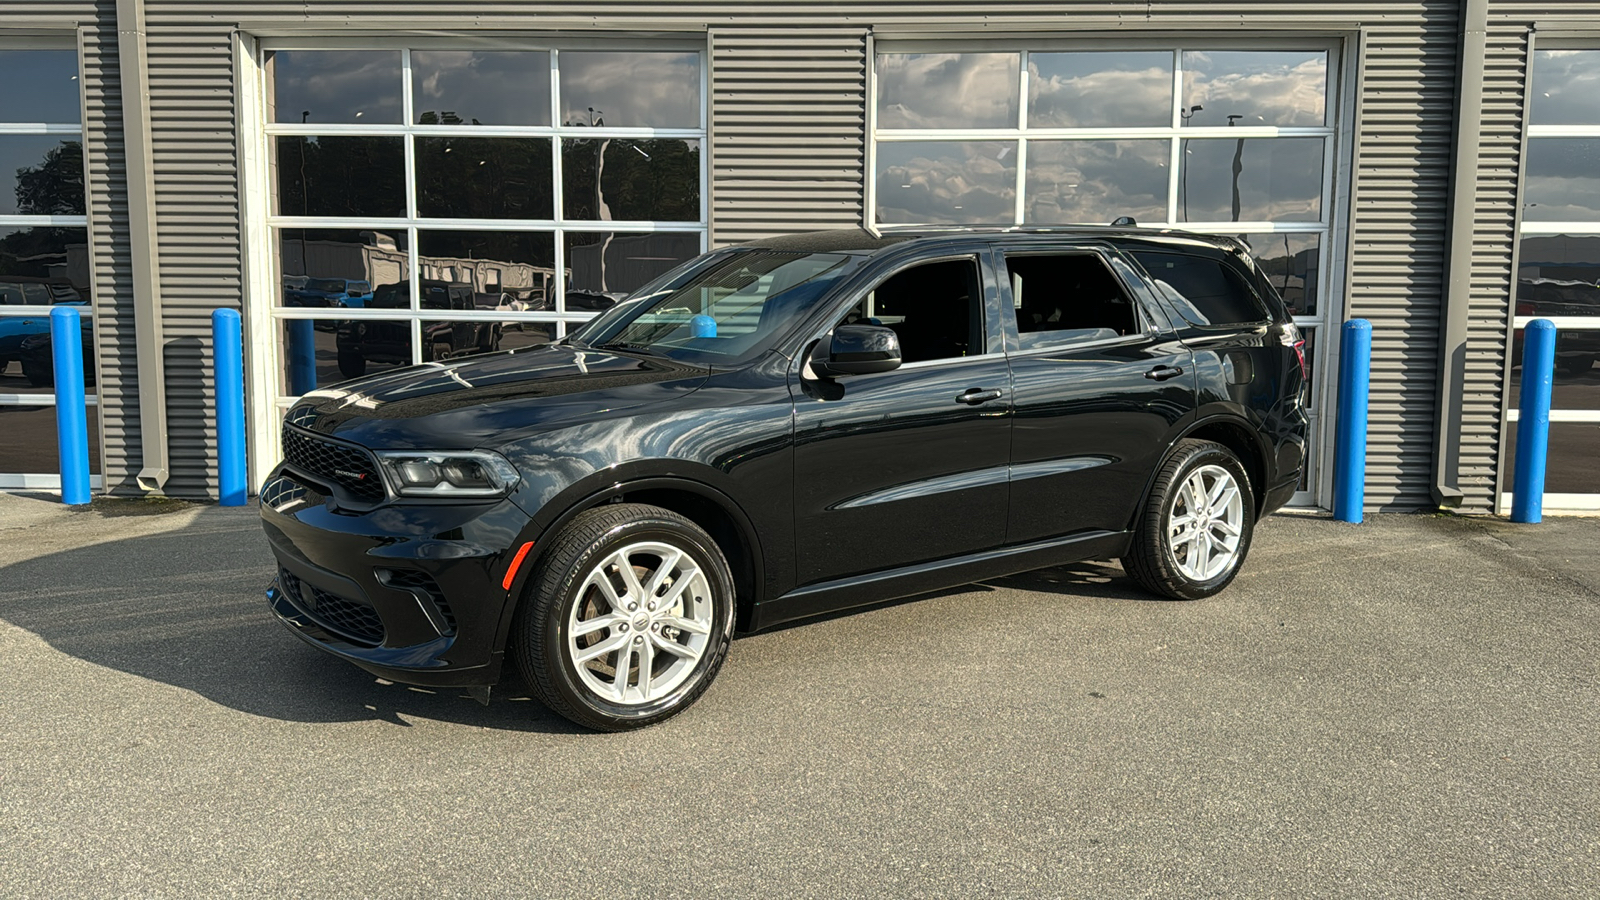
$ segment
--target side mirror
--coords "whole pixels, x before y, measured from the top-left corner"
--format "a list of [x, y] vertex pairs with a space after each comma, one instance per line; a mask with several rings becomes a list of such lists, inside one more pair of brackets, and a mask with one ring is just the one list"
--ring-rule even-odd
[[902, 359], [898, 336], [892, 329], [883, 326], [859, 325], [841, 325], [835, 328], [830, 339], [819, 341], [809, 358], [808, 362], [813, 372], [822, 377], [868, 374], [890, 371], [900, 367]]

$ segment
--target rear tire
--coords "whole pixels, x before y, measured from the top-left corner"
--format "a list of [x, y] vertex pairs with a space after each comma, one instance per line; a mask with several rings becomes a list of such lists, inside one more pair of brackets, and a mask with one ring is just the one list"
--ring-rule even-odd
[[1143, 589], [1171, 599], [1190, 600], [1212, 596], [1229, 585], [1242, 566], [1250, 546], [1255, 520], [1255, 501], [1245, 469], [1230, 449], [1213, 442], [1187, 439], [1178, 442], [1158, 472], [1150, 497], [1136, 524], [1130, 553], [1120, 561], [1127, 572]]
[[639, 504], [613, 504], [582, 512], [559, 533], [534, 572], [516, 621], [514, 659], [537, 698], [553, 711], [581, 726], [602, 731], [620, 731], [655, 724], [685, 710], [711, 685], [729, 649], [734, 621], [734, 595], [729, 567], [714, 541], [692, 521], [667, 510]]

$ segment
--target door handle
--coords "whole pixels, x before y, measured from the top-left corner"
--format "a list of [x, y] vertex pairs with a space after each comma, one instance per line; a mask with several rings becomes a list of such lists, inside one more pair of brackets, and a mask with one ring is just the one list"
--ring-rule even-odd
[[1145, 378], [1159, 381], [1163, 381], [1183, 374], [1182, 368], [1178, 367], [1162, 365], [1158, 365], [1145, 373]]
[[972, 388], [956, 396], [956, 402], [971, 405], [976, 405], [998, 399], [1002, 396], [1002, 391], [997, 389]]

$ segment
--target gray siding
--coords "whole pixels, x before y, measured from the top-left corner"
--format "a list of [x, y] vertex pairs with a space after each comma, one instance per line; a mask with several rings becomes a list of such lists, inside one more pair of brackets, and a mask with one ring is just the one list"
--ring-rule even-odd
[[[1118, 36], [1177, 30], [1240, 34], [1243, 28], [1367, 31], [1365, 77], [1360, 89], [1363, 117], [1356, 132], [1349, 284], [1352, 313], [1373, 319], [1376, 345], [1368, 502], [1387, 509], [1428, 504], [1458, 3], [1453, 0], [1341, 3], [1043, 0], [893, 0], [841, 6], [817, 0], [777, 2], [477, 3], [413, 0], [390, 2], [211, 2], [148, 0], [151, 75], [170, 402], [173, 495], [213, 494], [205, 381], [207, 318], [212, 307], [241, 304], [230, 34], [239, 25], [259, 34], [316, 33], [354, 36], [362, 30], [666, 30], [705, 33], [712, 48], [711, 195], [713, 242], [723, 244], [781, 231], [850, 225], [860, 221], [865, 139], [865, 35], [943, 32], [956, 44], [974, 38], [1104, 30]], [[1496, 462], [1478, 435], [1494, 432], [1499, 386], [1492, 372], [1496, 340], [1503, 344], [1504, 286], [1509, 277], [1496, 236], [1506, 228], [1489, 217], [1482, 238], [1482, 308], [1474, 307], [1474, 360], [1468, 421], [1474, 437], [1470, 492], [1476, 505]], [[1480, 189], [1480, 203], [1505, 205], [1503, 178]], [[137, 447], [130, 420], [116, 423], [116, 446]], [[110, 461], [120, 485], [138, 461]], [[131, 381], [109, 381], [107, 393], [132, 390]], [[114, 263], [123, 246], [100, 255]], [[109, 190], [95, 203], [114, 203]]]
[[711, 34], [711, 237], [714, 247], [742, 242], [789, 231], [841, 228], [859, 225], [863, 222], [865, 146], [866, 32], [859, 27], [840, 29], [712, 29]]

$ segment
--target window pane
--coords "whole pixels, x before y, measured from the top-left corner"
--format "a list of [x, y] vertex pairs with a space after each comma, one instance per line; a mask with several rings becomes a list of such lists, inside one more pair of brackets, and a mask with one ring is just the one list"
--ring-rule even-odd
[[[1589, 321], [1591, 328], [1559, 328], [1557, 338], [1556, 365], [1552, 387], [1552, 408], [1562, 410], [1600, 410], [1600, 316]], [[1509, 403], [1514, 408], [1519, 404], [1523, 373], [1521, 364], [1525, 347], [1524, 329], [1519, 328], [1514, 331], [1512, 353], [1512, 371], [1510, 381]]]
[[1008, 256], [1006, 260], [1016, 324], [1022, 349], [1058, 344], [1064, 341], [1086, 341], [1110, 339], [1137, 332], [1139, 328], [1133, 305], [1102, 260], [1093, 253]]
[[1131, 255], [1145, 268], [1157, 285], [1188, 320], [1197, 325], [1226, 325], [1262, 322], [1269, 318], [1245, 280], [1233, 267], [1215, 258], [1178, 253], [1151, 251], [1134, 251]]
[[[53, 343], [50, 315], [46, 314], [25, 314], [9, 313], [0, 305], [0, 394], [53, 394]], [[94, 370], [95, 350], [92, 321], [87, 305], [80, 310], [80, 338], [84, 369], [84, 381], [92, 395], [96, 379]], [[0, 454], [0, 471], [34, 471], [16, 469]], [[6, 406], [0, 404], [0, 430], [4, 429]], [[0, 280], [0, 295], [15, 287]], [[52, 430], [51, 445], [55, 444]]]
[[981, 284], [977, 264], [971, 260], [946, 260], [917, 266], [895, 274], [875, 287], [860, 305], [846, 314], [845, 321], [864, 321], [885, 326], [895, 331], [899, 339], [903, 362], [908, 363], [981, 354], [986, 348]]
[[877, 56], [877, 127], [882, 128], [998, 128], [1017, 127], [1020, 53], [949, 53], [902, 54], [888, 53]]
[[1229, 124], [1232, 117], [1242, 126], [1321, 126], [1326, 123], [1327, 59], [1326, 51], [1186, 51], [1181, 55], [1184, 72], [1183, 123], [1192, 126], [1217, 126]]
[[0, 135], [0, 215], [85, 215], [82, 148], [79, 140], [52, 135], [14, 135]]
[[1600, 316], [1600, 245], [1600, 235], [1554, 235], [1523, 237], [1519, 243], [1517, 316]]
[[508, 320], [502, 323], [501, 349], [514, 350], [553, 342], [556, 338], [556, 323]]
[[0, 227], [0, 305], [46, 305], [56, 303], [89, 302], [91, 298], [87, 228], [30, 227]]
[[699, 234], [665, 232], [633, 234], [611, 232], [585, 233], [567, 232], [564, 237], [567, 274], [565, 310], [576, 312], [594, 311], [607, 308], [623, 297], [681, 263], [700, 255], [701, 238]]
[[553, 175], [550, 138], [498, 138], [420, 137], [416, 139], [416, 158], [418, 213], [424, 217], [499, 219], [553, 219]]
[[1523, 192], [1524, 218], [1533, 221], [1561, 221], [1600, 220], [1600, 139], [1564, 138], [1535, 138], [1528, 141]]
[[284, 320], [280, 322], [280, 357], [284, 362], [282, 388], [284, 395], [295, 396], [362, 375], [411, 365], [411, 324], [405, 320], [365, 320], [356, 321], [306, 320]]
[[77, 53], [73, 50], [0, 50], [0, 84], [6, 88], [0, 92], [0, 122], [65, 124], [81, 122]]
[[550, 56], [545, 52], [426, 51], [411, 52], [412, 101], [418, 125], [472, 125], [544, 126], [550, 124]]
[[1172, 121], [1173, 55], [1169, 52], [1106, 52], [1030, 53], [1028, 128], [1117, 126], [1122, 127], [1168, 126]]
[[700, 54], [692, 52], [561, 51], [559, 57], [562, 124], [573, 126], [696, 128], [701, 127]]
[[1120, 216], [1132, 216], [1142, 223], [1162, 222], [1166, 220], [1170, 143], [1164, 140], [1145, 141], [1029, 141], [1028, 148], [1025, 221], [1029, 223], [1107, 223]]
[[402, 121], [402, 78], [401, 55], [399, 51], [344, 51], [297, 50], [272, 52], [269, 56], [266, 67], [272, 106], [267, 120], [278, 123], [349, 124], [354, 123], [397, 124]]
[[322, 137], [275, 136], [278, 191], [278, 216], [402, 217], [406, 212], [403, 138], [354, 136]]
[[514, 311], [537, 311], [547, 309], [546, 300], [553, 292], [551, 288], [555, 274], [553, 233], [537, 232], [424, 231], [419, 233], [419, 264], [422, 279], [473, 285], [475, 308]]
[[314, 308], [364, 308], [373, 304], [375, 294], [385, 286], [407, 281], [409, 274], [407, 235], [404, 230], [382, 231], [331, 229], [282, 229], [278, 231], [279, 267], [283, 282], [280, 304], [291, 307]]
[[[0, 472], [19, 474], [56, 474], [60, 473], [55, 408], [52, 404], [35, 406], [0, 406]], [[88, 435], [89, 469], [92, 474], [101, 474], [98, 406], [88, 406], [85, 411]], [[0, 378], [0, 391], [10, 392], [12, 383], [21, 380], [14, 362], [7, 370], [6, 376]]]
[[1184, 139], [1179, 186], [1179, 220], [1188, 222], [1267, 221], [1319, 221], [1321, 213], [1323, 138], [1272, 138], [1236, 140], [1218, 139]]
[[1011, 224], [1015, 219], [1016, 145], [1010, 142], [885, 142], [877, 145], [877, 222], [884, 224]]
[[563, 141], [563, 194], [566, 219], [630, 221], [699, 221], [701, 217], [700, 198], [700, 141], [665, 139], [567, 139]]
[[[1600, 493], [1600, 423], [1552, 423], [1549, 430], [1545, 491], [1549, 493]], [[1510, 423], [1505, 429], [1507, 488], [1515, 466], [1517, 447], [1517, 423]]]
[[1600, 50], [1546, 50], [1534, 52], [1529, 122], [1535, 125], [1600, 125]]
[[1308, 316], [1317, 315], [1319, 295], [1318, 275], [1320, 235], [1311, 234], [1248, 234], [1234, 236], [1249, 248], [1266, 278], [1279, 293], [1292, 315]]

